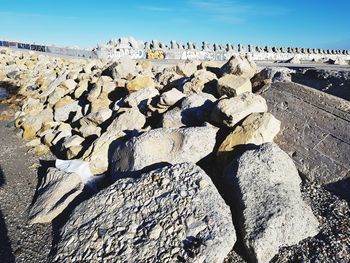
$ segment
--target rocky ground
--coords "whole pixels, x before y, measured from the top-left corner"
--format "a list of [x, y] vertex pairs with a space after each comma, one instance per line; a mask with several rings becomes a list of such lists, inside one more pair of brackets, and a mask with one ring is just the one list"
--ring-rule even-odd
[[50, 251], [52, 242], [52, 234], [51, 225], [28, 225], [28, 214], [29, 208], [34, 196], [38, 181], [38, 168], [40, 164], [40, 160], [52, 159], [52, 155], [38, 157], [31, 154], [27, 154], [28, 148], [22, 140], [16, 136], [16, 131], [6, 126], [7, 122], [2, 121], [0, 124], [0, 142], [1, 146], [0, 159], [0, 256], [1, 262], [21, 262], [25, 263], [30, 262], [47, 262], [47, 257]]
[[[271, 68], [260, 70], [248, 56], [235, 55], [226, 63], [188, 61], [175, 65], [159, 65], [144, 61], [121, 60], [116, 62], [49, 57], [32, 53], [18, 53], [2, 49], [0, 67], [0, 85], [9, 91], [11, 98], [3, 101], [0, 118], [6, 119], [8, 128], [1, 127], [1, 139], [5, 149], [1, 154], [2, 178], [0, 191], [2, 218], [2, 253], [7, 262], [121, 262], [127, 261], [166, 262], [349, 262], [349, 207], [345, 181], [328, 178], [332, 185], [319, 185], [322, 180], [312, 181], [309, 176], [300, 175], [291, 157], [274, 142], [276, 136], [285, 132], [285, 124], [272, 115], [267, 102], [263, 96], [265, 90], [274, 88], [273, 82], [290, 82], [295, 72], [284, 68]], [[335, 131], [339, 140], [348, 140], [340, 133]], [[342, 144], [342, 158], [347, 146]], [[27, 141], [26, 148], [18, 137]], [[347, 116], [347, 110], [342, 109], [343, 116]]]

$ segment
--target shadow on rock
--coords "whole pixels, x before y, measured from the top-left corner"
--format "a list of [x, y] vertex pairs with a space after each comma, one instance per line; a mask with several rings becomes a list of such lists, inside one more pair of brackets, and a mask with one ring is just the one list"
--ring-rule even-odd
[[93, 192], [88, 189], [84, 189], [82, 193], [77, 196], [65, 209], [60, 215], [53, 220], [52, 225], [52, 247], [50, 252], [49, 257], [50, 258], [54, 257], [57, 251], [57, 245], [60, 240], [61, 236], [60, 233], [61, 229], [66, 223], [69, 219], [71, 214], [78, 205], [87, 200], [93, 196]]

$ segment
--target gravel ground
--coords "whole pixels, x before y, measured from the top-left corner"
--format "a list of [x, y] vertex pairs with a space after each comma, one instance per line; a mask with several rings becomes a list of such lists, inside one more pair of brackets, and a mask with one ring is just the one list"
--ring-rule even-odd
[[321, 187], [316, 185], [305, 183], [302, 187], [305, 200], [309, 202], [314, 213], [317, 217], [320, 223], [320, 231], [317, 236], [304, 240], [297, 245], [287, 248], [281, 249], [279, 256], [274, 258], [273, 262], [326, 262], [346, 263], [350, 261], [350, 210], [348, 202], [339, 198], [335, 195]]
[[[39, 163], [39, 158], [27, 154], [28, 148], [24, 146], [25, 143], [15, 133], [12, 129], [7, 128], [5, 122], [0, 122], [0, 143], [1, 147], [0, 156], [0, 262], [3, 263], [21, 262], [26, 263], [36, 263], [47, 262], [47, 257], [50, 251], [52, 242], [51, 225], [35, 225], [31, 226], [27, 224], [28, 209], [34, 196], [37, 184], [37, 167]], [[50, 156], [40, 157], [40, 160], [50, 158]]]
[[[299, 262], [308, 263], [346, 263], [350, 262], [350, 210], [348, 202], [338, 197], [334, 193], [327, 191], [324, 187], [304, 182], [301, 188], [304, 200], [309, 204], [320, 223], [320, 231], [317, 236], [303, 240], [296, 245], [279, 249], [279, 254], [275, 256], [271, 263]], [[240, 263], [247, 262], [234, 251], [226, 258], [226, 263]]]

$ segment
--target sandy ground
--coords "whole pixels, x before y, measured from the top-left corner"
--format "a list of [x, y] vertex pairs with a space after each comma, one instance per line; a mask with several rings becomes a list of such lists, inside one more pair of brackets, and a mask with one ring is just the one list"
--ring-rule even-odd
[[47, 256], [50, 251], [52, 242], [51, 225], [35, 225], [31, 226], [27, 224], [28, 210], [31, 204], [37, 185], [38, 171], [39, 160], [47, 159], [51, 156], [38, 157], [34, 157], [27, 153], [28, 149], [23, 140], [16, 136], [16, 132], [12, 129], [6, 127], [6, 122], [0, 122], [0, 144], [1, 148], [0, 155], [0, 263], [24, 262], [27, 263], [34, 262], [36, 263], [47, 262]]

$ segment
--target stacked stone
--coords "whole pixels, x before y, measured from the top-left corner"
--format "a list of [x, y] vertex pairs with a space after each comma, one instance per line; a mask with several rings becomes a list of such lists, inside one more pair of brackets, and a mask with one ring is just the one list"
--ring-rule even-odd
[[[0, 81], [7, 81], [19, 86], [20, 110], [16, 113], [14, 122], [20, 133], [37, 154], [52, 151], [63, 160], [58, 159], [38, 188], [37, 199], [30, 211], [31, 223], [49, 223], [64, 211], [66, 207], [96, 181], [108, 178], [109, 186], [78, 206], [62, 228], [53, 262], [126, 262], [130, 261], [159, 262], [222, 262], [237, 241], [235, 227], [242, 238], [247, 255], [255, 262], [269, 262], [281, 247], [296, 244], [301, 240], [317, 234], [318, 223], [309, 206], [303, 201], [299, 185], [301, 180], [291, 159], [273, 141], [280, 129], [280, 122], [268, 112], [266, 100], [252, 90], [252, 81], [257, 72], [256, 65], [249, 56], [234, 55], [224, 64], [190, 61], [173, 66], [161, 67], [146, 61], [136, 61], [125, 58], [118, 61], [80, 60], [15, 53], [7, 50], [0, 55]], [[207, 173], [226, 186], [227, 202], [232, 208], [233, 214]], [[152, 41], [151, 45], [161, 47], [158, 42]], [[246, 50], [241, 44], [239, 50]], [[242, 147], [246, 150], [242, 155]]]

